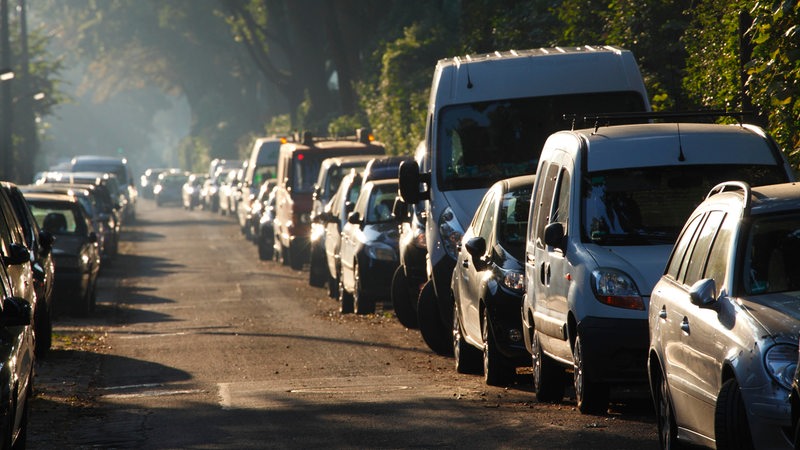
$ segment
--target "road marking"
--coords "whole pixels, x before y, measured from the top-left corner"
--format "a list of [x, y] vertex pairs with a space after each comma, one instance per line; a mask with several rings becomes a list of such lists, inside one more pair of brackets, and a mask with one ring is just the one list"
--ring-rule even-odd
[[153, 390], [131, 393], [109, 394], [101, 396], [102, 398], [109, 399], [127, 399], [132, 398], [155, 397], [167, 396], [184, 395], [200, 393], [205, 392], [200, 389], [184, 389], [182, 390]]
[[189, 333], [183, 332], [165, 333], [151, 334], [142, 332], [137, 334], [127, 335], [117, 335], [117, 338], [122, 339], [130, 339], [153, 338], [164, 337], [177, 336], [181, 336]]

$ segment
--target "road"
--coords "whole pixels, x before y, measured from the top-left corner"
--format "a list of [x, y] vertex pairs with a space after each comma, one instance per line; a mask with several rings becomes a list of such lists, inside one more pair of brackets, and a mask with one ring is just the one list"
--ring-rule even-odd
[[244, 239], [232, 219], [203, 211], [186, 211], [176, 207], [156, 208], [152, 202], [140, 200], [137, 222], [126, 226], [118, 258], [102, 272], [97, 311], [88, 319], [62, 317], [56, 322], [54, 351], [39, 364], [30, 417], [29, 448], [483, 448], [657, 449], [655, 420], [647, 398], [641, 391], [623, 393], [605, 416], [581, 416], [572, 400], [561, 404], [537, 404], [529, 382], [530, 374], [520, 373], [515, 383], [507, 388], [486, 387], [481, 377], [455, 373], [452, 359], [431, 353], [416, 330], [404, 329], [388, 310], [367, 316], [341, 315], [324, 289], [308, 287], [307, 275], [274, 262], [259, 262], [256, 248]]

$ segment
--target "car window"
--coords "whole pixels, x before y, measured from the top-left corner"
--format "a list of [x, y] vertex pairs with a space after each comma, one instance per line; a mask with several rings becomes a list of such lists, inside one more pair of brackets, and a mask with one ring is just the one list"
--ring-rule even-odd
[[392, 211], [395, 200], [397, 196], [398, 188], [397, 184], [388, 184], [384, 185], [373, 186], [367, 211], [366, 223], [378, 223], [392, 221], [393, 219]]
[[553, 203], [556, 205], [550, 220], [551, 223], [563, 223], [565, 231], [568, 225], [571, 179], [569, 173], [564, 169], [562, 169], [558, 183], [558, 187], [555, 194]]
[[503, 197], [499, 217], [499, 222], [497, 226], [497, 241], [518, 260], [522, 260], [525, 248], [525, 231], [527, 227], [531, 198], [532, 185], [507, 192]]
[[690, 243], [693, 239], [697, 228], [702, 218], [702, 215], [697, 215], [687, 225], [684, 229], [683, 233], [674, 248], [668, 264], [666, 274], [675, 280], [680, 281], [679, 274]]
[[537, 194], [536, 204], [539, 209], [536, 219], [536, 232], [537, 238], [536, 245], [543, 248], [543, 239], [544, 229], [548, 222], [553, 199], [553, 195], [555, 188], [559, 167], [556, 165], [550, 165], [546, 170], [546, 176], [543, 185], [538, 189]]
[[51, 204], [40, 204], [36, 203], [31, 205], [31, 210], [39, 225], [44, 230], [56, 234], [86, 234], [86, 223], [82, 221], [83, 217], [78, 217], [75, 210], [71, 206], [53, 203]]
[[724, 217], [724, 212], [720, 211], [712, 211], [707, 216], [707, 218], [699, 232], [698, 237], [690, 256], [685, 276], [684, 283], [689, 286], [702, 279], [705, 272], [705, 266], [711, 245], [715, 237]]
[[792, 214], [775, 217], [761, 218], [754, 220], [748, 240], [747, 251], [743, 265], [745, 269], [745, 292], [749, 295], [800, 290], [800, 216]]
[[710, 278], [715, 281], [718, 291], [725, 281], [730, 258], [731, 244], [732, 239], [738, 224], [738, 217], [726, 213], [716, 237], [713, 242], [709, 256], [704, 278]]
[[486, 211], [493, 202], [494, 200], [494, 191], [489, 191], [484, 197], [476, 213], [473, 218], [471, 225], [473, 229], [473, 236], [479, 236], [481, 227], [484, 221], [484, 217], [486, 213]]

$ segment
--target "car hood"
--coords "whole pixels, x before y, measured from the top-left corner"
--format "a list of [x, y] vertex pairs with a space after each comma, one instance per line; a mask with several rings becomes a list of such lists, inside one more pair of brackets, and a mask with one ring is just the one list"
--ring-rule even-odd
[[667, 260], [672, 249], [672, 245], [626, 246], [602, 246], [594, 244], [586, 244], [585, 248], [590, 254], [598, 267], [617, 269], [631, 276], [639, 289], [641, 295], [650, 296], [653, 288], [663, 273]]
[[781, 335], [786, 336], [793, 343], [797, 344], [797, 337], [800, 332], [800, 291], [760, 295], [741, 299], [741, 304], [744, 310], [756, 321], [762, 326], [766, 333], [774, 337]]
[[365, 242], [382, 242], [394, 247], [398, 247], [399, 233], [397, 223], [393, 221], [387, 222], [364, 225], [363, 231]]
[[[455, 216], [462, 228], [466, 230], [476, 211], [479, 204], [488, 190], [488, 188], [459, 190], [445, 191], [442, 193], [447, 203], [452, 209]], [[443, 210], [435, 211], [434, 219], [437, 221]]]

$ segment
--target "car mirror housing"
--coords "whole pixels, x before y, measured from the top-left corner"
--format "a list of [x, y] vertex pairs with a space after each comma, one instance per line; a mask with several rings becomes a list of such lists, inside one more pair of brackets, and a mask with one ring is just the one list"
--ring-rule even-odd
[[357, 212], [353, 212], [349, 215], [348, 216], [348, 220], [347, 218], [348, 223], [356, 225], [360, 225], [361, 219], [360, 214]]
[[565, 238], [565, 232], [564, 225], [559, 222], [554, 222], [546, 226], [544, 230], [544, 243], [549, 246], [559, 249], [564, 253], [566, 253]]
[[701, 307], [708, 307], [714, 304], [717, 300], [717, 290], [715, 280], [708, 278], [695, 282], [691, 287], [689, 291], [689, 295], [692, 303]]
[[9, 246], [9, 255], [4, 258], [5, 265], [17, 265], [25, 263], [30, 261], [30, 253], [28, 249], [24, 246], [20, 244], [16, 243], [11, 243]]
[[32, 312], [32, 308], [29, 302], [19, 297], [10, 297], [3, 300], [2, 308], [2, 312], [0, 312], [0, 324], [3, 326], [26, 326], [31, 324]]

